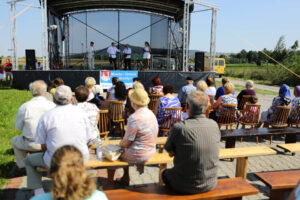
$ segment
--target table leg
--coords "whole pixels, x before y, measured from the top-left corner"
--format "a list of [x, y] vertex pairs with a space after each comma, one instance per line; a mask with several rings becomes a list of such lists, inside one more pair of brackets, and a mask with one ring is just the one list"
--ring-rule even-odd
[[287, 134], [285, 138], [285, 142], [286, 144], [289, 143], [296, 143], [297, 141], [297, 135], [289, 135]]
[[114, 177], [116, 169], [117, 168], [111, 167], [113, 168], [107, 168], [107, 181], [104, 187], [102, 188], [107, 189], [113, 189], [114, 187]]
[[247, 169], [248, 157], [240, 157], [242, 158], [237, 158], [236, 169], [236, 177], [242, 177], [244, 179], [248, 178], [247, 177]]
[[160, 177], [160, 171], [162, 170], [167, 168], [167, 164], [166, 163], [164, 164], [160, 164], [159, 167], [160, 170], [159, 171], [159, 184], [160, 186], [164, 186], [164, 184]]
[[235, 148], [236, 139], [234, 138], [227, 138], [225, 144], [225, 148]]

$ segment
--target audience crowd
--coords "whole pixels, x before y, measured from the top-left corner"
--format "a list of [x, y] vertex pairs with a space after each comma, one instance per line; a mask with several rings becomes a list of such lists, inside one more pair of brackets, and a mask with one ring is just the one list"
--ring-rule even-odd
[[[86, 77], [85, 86], [81, 85], [77, 87], [73, 93], [70, 87], [65, 85], [61, 78], [54, 79], [48, 93], [46, 82], [38, 80], [28, 85], [33, 98], [21, 106], [18, 111], [15, 122], [15, 128], [22, 131], [23, 135], [14, 137], [11, 142], [16, 159], [16, 164], [11, 171], [11, 175], [22, 175], [27, 174], [27, 188], [34, 190], [34, 200], [45, 199], [107, 199], [103, 192], [96, 190], [95, 184], [86, 173], [84, 166], [89, 159], [89, 147], [100, 141], [99, 128], [99, 110], [109, 110], [111, 101], [123, 101], [123, 109], [127, 124], [125, 134], [119, 145], [123, 150], [120, 160], [136, 165], [139, 172], [143, 174], [144, 164], [156, 154], [156, 141], [159, 134], [159, 129], [164, 118], [173, 118], [165, 114], [165, 108], [182, 108], [180, 121], [172, 125], [164, 148], [174, 159], [174, 168], [162, 170], [160, 174], [161, 178], [167, 187], [179, 193], [190, 194], [206, 192], [215, 188], [217, 183], [217, 175], [221, 134], [218, 124], [218, 118], [225, 108], [225, 104], [232, 104], [236, 111], [234, 118], [238, 120], [246, 121], [249, 115], [257, 115], [258, 109], [246, 110], [247, 105], [258, 105], [258, 100], [254, 88], [254, 83], [250, 80], [246, 81], [245, 89], [235, 96], [234, 85], [229, 79], [223, 78], [221, 87], [216, 89], [213, 77], [207, 77], [206, 81], [200, 80], [194, 87], [194, 80], [190, 77], [186, 77], [186, 84], [181, 87], [176, 97], [174, 87], [167, 84], [163, 86], [159, 77], [155, 77], [152, 81], [153, 86], [146, 90], [138, 78], [133, 79], [133, 88], [126, 89], [125, 84], [116, 77], [112, 78], [112, 87], [108, 89], [106, 96], [101, 85], [97, 85], [94, 77]], [[300, 103], [300, 86], [296, 86], [294, 90], [295, 99], [292, 99], [289, 86], [283, 84], [280, 88], [278, 96], [274, 98], [271, 107], [266, 111], [262, 112], [258, 128], [263, 122], [265, 127], [269, 126], [278, 106], [287, 106], [291, 105], [294, 110]], [[36, 170], [40, 167], [48, 169], [53, 182], [50, 193], [45, 193], [42, 184], [42, 175]], [[117, 180], [121, 183], [129, 183], [129, 167], [124, 167], [124, 176]], [[157, 94], [161, 95], [156, 103], [157, 113], [149, 109], [148, 105]], [[241, 115], [237, 110], [237, 105], [243, 103], [244, 109]], [[53, 102], [46, 98], [49, 93], [53, 96]], [[251, 95], [246, 101], [242, 101], [244, 95]]]

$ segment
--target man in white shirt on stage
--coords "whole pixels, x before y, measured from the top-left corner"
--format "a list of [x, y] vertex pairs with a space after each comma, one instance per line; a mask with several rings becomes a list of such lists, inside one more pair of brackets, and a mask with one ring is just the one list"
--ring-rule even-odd
[[90, 45], [88, 51], [88, 65], [90, 70], [94, 70], [94, 61], [95, 57], [94, 59], [95, 53], [94, 46], [94, 42], [90, 42]]
[[107, 53], [109, 54], [109, 58], [110, 64], [114, 63], [114, 70], [116, 70], [116, 56], [117, 52], [120, 52], [120, 50], [115, 47], [115, 43], [113, 42], [112, 42], [110, 47], [107, 49]]
[[125, 49], [123, 51], [124, 56], [124, 60], [125, 70], [129, 69], [130, 71], [131, 69], [131, 53], [132, 53], [131, 49], [128, 44], [126, 44]]

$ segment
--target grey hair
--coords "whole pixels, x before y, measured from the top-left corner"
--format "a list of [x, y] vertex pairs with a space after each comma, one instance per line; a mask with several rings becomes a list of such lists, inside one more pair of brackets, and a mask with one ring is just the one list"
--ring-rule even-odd
[[254, 86], [254, 84], [252, 80], [247, 80], [245, 84], [245, 87], [248, 89], [252, 89]]
[[207, 96], [204, 92], [200, 91], [192, 91], [188, 96], [187, 98], [188, 108], [190, 111], [192, 115], [206, 114], [205, 113], [207, 108], [208, 100]]
[[38, 80], [36, 81], [35, 81], [29, 84], [29, 89], [32, 95], [32, 96], [36, 97], [37, 96], [41, 96], [45, 95], [45, 94], [47, 91], [47, 87], [46, 83], [42, 80]]

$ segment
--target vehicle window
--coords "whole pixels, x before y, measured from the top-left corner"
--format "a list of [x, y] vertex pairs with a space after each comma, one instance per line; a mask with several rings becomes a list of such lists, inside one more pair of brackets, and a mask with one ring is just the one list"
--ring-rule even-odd
[[224, 61], [222, 60], [220, 60], [219, 63], [220, 66], [224, 66]]
[[216, 59], [215, 61], [215, 66], [219, 65], [218, 64], [218, 61]]

